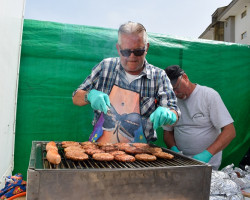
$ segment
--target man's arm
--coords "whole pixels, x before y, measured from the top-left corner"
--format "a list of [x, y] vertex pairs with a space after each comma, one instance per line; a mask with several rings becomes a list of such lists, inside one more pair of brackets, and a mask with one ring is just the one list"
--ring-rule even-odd
[[85, 95], [86, 95], [88, 91], [80, 90], [78, 90], [75, 95], [74, 95], [72, 99], [73, 99], [73, 104], [80, 106], [83, 106], [89, 104], [89, 102], [85, 100]]
[[164, 130], [164, 132], [163, 139], [168, 148], [170, 148], [174, 146], [176, 146], [175, 140], [174, 137], [174, 131], [168, 131]]
[[98, 110], [105, 113], [106, 114], [108, 110], [108, 107], [111, 107], [109, 97], [108, 95], [100, 91], [93, 89], [89, 91], [79, 90], [78, 90], [73, 97], [73, 104], [80, 106], [83, 106], [90, 103], [93, 110]]
[[236, 135], [235, 128], [233, 124], [234, 123], [231, 123], [222, 128], [222, 132], [220, 134], [214, 142], [214, 143], [210, 145], [207, 149], [212, 155], [214, 155], [225, 148], [226, 148]]

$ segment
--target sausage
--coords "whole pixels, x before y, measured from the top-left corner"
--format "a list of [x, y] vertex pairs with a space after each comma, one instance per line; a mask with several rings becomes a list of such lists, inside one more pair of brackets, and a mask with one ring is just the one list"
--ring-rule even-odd
[[46, 157], [49, 162], [53, 164], [59, 164], [61, 161], [61, 157], [58, 153], [58, 151], [54, 149], [49, 149], [51, 150], [47, 151]]
[[58, 152], [58, 149], [55, 142], [53, 141], [49, 142], [46, 144], [46, 151], [49, 151], [51, 149], [57, 150]]

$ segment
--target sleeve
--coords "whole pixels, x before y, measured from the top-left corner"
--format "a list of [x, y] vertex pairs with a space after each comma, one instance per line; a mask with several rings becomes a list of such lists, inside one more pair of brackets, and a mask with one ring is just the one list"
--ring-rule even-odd
[[208, 96], [209, 104], [208, 102], [209, 107], [210, 119], [214, 126], [218, 129], [220, 129], [225, 126], [229, 124], [234, 122], [229, 112], [223, 102], [218, 92], [214, 90], [212, 90]]
[[102, 71], [102, 65], [104, 61], [102, 61], [93, 68], [91, 73], [83, 82], [73, 93], [72, 96], [73, 98], [74, 96], [78, 90], [83, 90], [87, 91], [97, 87], [99, 79], [99, 77]]
[[174, 126], [168, 126], [164, 125], [163, 127], [162, 125], [163, 130], [168, 131], [173, 131], [174, 130]]
[[177, 105], [177, 99], [172, 86], [169, 79], [164, 70], [163, 71], [160, 79], [159, 90], [158, 94], [160, 97], [160, 105], [163, 106], [167, 107], [176, 111], [179, 118], [181, 115], [181, 114], [180, 110]]

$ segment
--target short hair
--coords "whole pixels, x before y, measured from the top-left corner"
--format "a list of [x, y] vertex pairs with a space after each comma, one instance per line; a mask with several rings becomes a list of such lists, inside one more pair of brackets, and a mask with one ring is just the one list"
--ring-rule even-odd
[[148, 38], [147, 33], [145, 27], [141, 24], [136, 22], [128, 21], [128, 22], [123, 24], [119, 27], [118, 34], [118, 44], [120, 44], [120, 38], [121, 34], [138, 34], [143, 33], [143, 37], [145, 45], [148, 43]]

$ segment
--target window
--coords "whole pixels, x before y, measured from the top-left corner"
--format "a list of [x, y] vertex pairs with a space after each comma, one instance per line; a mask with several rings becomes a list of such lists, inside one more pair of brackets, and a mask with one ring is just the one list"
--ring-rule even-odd
[[243, 39], [247, 37], [247, 32], [245, 32], [241, 34], [241, 39]]
[[243, 12], [242, 11], [241, 18], [244, 18], [245, 17], [247, 13], [246, 10]]

